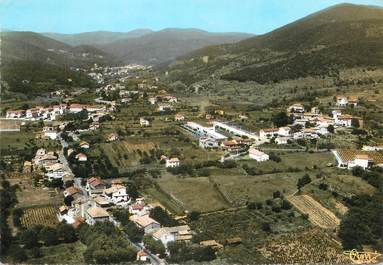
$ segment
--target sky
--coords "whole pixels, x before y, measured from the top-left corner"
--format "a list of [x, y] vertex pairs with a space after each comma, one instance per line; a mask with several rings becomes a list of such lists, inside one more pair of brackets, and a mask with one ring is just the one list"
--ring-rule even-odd
[[358, 4], [383, 6], [383, 0], [241, 0], [0, 0], [0, 25], [1, 29], [41, 32], [75, 33], [102, 30], [125, 32], [139, 28], [148, 28], [154, 30], [160, 30], [166, 28], [197, 28], [214, 32], [244, 32], [258, 34], [262, 34], [289, 23], [310, 14], [333, 5], [345, 2]]

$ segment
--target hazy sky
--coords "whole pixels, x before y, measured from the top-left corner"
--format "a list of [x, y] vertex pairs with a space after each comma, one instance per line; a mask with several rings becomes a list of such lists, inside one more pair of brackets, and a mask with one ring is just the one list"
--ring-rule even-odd
[[[15, 30], [26, 30], [40, 32], [50, 32], [73, 33], [100, 30], [119, 31], [123, 32], [138, 28], [149, 28], [155, 30], [171, 27], [186, 28], [198, 28], [210, 31], [223, 32], [246, 32], [259, 34], [264, 33], [314, 12], [346, 1], [338, 0], [0, 0], [0, 22], [1, 28]], [[383, 0], [348, 0], [349, 3], [376, 5], [383, 6]]]

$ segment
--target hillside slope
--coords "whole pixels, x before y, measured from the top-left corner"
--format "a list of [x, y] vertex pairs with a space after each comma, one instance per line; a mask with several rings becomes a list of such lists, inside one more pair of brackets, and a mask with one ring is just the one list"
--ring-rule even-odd
[[180, 58], [167, 69], [170, 74], [170, 80], [181, 80], [188, 85], [205, 78], [213, 77], [227, 80], [244, 81], [254, 81], [261, 84], [270, 83], [310, 76], [337, 76], [340, 69], [356, 67], [377, 66], [383, 66], [383, 8], [345, 4], [332, 7], [316, 13], [263, 35], [251, 38], [232, 44], [206, 47]]
[[104, 45], [96, 46], [99, 48], [113, 55], [127, 63], [133, 63], [150, 64], [154, 65], [173, 60], [179, 56], [181, 56], [205, 46], [217, 44], [232, 43], [253, 36], [249, 34], [235, 33], [210, 33], [205, 31], [194, 29], [166, 29], [156, 32], [150, 33], [138, 38], [132, 38], [118, 41]]
[[110, 43], [115, 41], [132, 38], [137, 38], [153, 32], [152, 30], [148, 29], [138, 29], [127, 32], [119, 32], [103, 31], [87, 32], [75, 34], [46, 33], [42, 34], [48, 37], [73, 46], [84, 45], [102, 45]]
[[71, 66], [80, 66], [89, 65], [94, 63], [105, 64], [110, 64], [115, 62], [114, 58], [105, 52], [93, 47], [85, 46], [74, 47], [33, 32], [1, 32], [1, 51], [3, 64], [15, 61], [23, 60], [41, 62], [52, 64], [61, 65], [65, 64]]

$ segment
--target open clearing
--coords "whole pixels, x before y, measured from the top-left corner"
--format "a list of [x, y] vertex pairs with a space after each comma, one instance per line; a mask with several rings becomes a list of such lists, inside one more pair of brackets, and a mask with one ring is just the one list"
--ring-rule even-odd
[[28, 228], [37, 225], [50, 226], [54, 226], [58, 224], [58, 220], [56, 214], [57, 214], [57, 210], [55, 207], [51, 206], [46, 206], [44, 207], [37, 207], [25, 209], [22, 217], [21, 220], [22, 225]]
[[226, 208], [230, 206], [224, 199], [207, 177], [198, 177], [196, 178], [177, 178], [162, 180], [158, 181], [159, 186], [176, 201], [183, 205], [184, 208], [188, 210], [193, 210], [202, 212], [213, 211], [222, 209]]
[[273, 192], [278, 190], [282, 193], [287, 194], [292, 194], [296, 189], [297, 179], [304, 175], [304, 172], [299, 172], [297, 173], [280, 173], [261, 175], [256, 176], [236, 175], [215, 174], [211, 177], [217, 185], [217, 186], [225, 196], [225, 197], [229, 199], [233, 206], [238, 206], [243, 205], [248, 201], [263, 202], [267, 199], [272, 197]]
[[324, 207], [318, 202], [308, 195], [299, 195], [297, 196], [288, 196], [288, 200], [301, 212], [308, 215], [309, 221], [313, 224], [325, 229], [330, 229], [338, 227], [341, 221], [331, 211]]

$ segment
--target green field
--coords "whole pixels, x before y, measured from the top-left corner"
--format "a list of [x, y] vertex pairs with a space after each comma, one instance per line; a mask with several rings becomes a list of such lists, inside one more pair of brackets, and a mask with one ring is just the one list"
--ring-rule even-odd
[[209, 211], [213, 211], [222, 209], [226, 208], [230, 206], [225, 200], [215, 187], [213, 183], [207, 177], [185, 178], [174, 178], [172, 179], [162, 179], [158, 180], [159, 186], [176, 201], [180, 204], [187, 210], [191, 211], [191, 210], [203, 212]]

